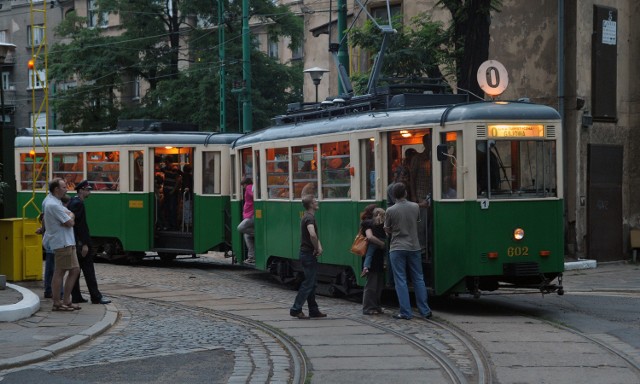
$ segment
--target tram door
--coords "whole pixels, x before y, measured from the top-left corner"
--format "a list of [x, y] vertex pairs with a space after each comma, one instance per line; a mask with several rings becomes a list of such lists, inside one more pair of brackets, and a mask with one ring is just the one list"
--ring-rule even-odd
[[416, 130], [403, 130], [390, 132], [388, 140], [389, 146], [389, 168], [390, 182], [402, 182], [407, 185], [408, 199], [421, 205], [421, 218], [419, 230], [419, 239], [425, 258], [430, 252], [429, 238], [432, 233], [429, 227], [431, 212], [430, 206], [433, 193], [431, 150], [432, 137], [430, 129], [420, 129]]
[[154, 178], [153, 182], [154, 190], [154, 250], [161, 256], [166, 255], [191, 254], [194, 248], [193, 241], [193, 155], [194, 149], [189, 147], [162, 147], [154, 149]]

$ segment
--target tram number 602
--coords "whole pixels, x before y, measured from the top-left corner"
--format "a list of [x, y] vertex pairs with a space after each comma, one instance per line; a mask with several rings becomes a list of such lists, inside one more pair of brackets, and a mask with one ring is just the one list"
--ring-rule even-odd
[[508, 257], [529, 256], [529, 251], [528, 247], [524, 246], [525, 247], [508, 247], [507, 252]]

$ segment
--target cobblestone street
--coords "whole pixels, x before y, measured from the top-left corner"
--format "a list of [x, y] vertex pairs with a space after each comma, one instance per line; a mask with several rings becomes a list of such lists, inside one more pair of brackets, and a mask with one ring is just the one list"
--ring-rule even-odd
[[[146, 260], [140, 265], [96, 264], [100, 288], [115, 304], [120, 314], [115, 326], [95, 340], [46, 361], [9, 371], [2, 383], [21, 383], [26, 378], [54, 383], [164, 383], [187, 382], [228, 383], [340, 383], [377, 382], [487, 383], [548, 382], [637, 383], [639, 358], [637, 349], [613, 338], [585, 336], [537, 318], [551, 305], [568, 303], [561, 296], [520, 295], [492, 296], [478, 300], [460, 299], [436, 305], [434, 321], [392, 319], [393, 307], [380, 316], [363, 316], [357, 298], [353, 300], [319, 297], [320, 308], [330, 316], [326, 319], [304, 321], [291, 318], [287, 312], [296, 292], [276, 284], [266, 273], [228, 264], [228, 258], [207, 257], [178, 259], [169, 266]], [[510, 305], [527, 301], [540, 306], [542, 310], [514, 311]], [[609, 348], [627, 351], [613, 354]], [[576, 273], [576, 280], [588, 281]], [[584, 290], [573, 299], [582, 299]]]

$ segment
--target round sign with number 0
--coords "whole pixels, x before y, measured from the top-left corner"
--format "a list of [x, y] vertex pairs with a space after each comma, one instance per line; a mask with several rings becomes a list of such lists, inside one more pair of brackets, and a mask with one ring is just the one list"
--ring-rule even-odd
[[502, 94], [507, 88], [509, 80], [507, 70], [500, 62], [493, 60], [488, 60], [481, 64], [477, 73], [477, 79], [480, 87], [486, 94], [493, 97]]

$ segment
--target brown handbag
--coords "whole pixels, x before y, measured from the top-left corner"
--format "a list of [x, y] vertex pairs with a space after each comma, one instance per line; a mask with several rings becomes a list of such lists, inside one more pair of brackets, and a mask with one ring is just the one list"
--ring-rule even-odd
[[367, 238], [364, 236], [359, 232], [355, 238], [350, 250], [353, 254], [360, 256], [364, 256], [366, 254], [368, 242]]

